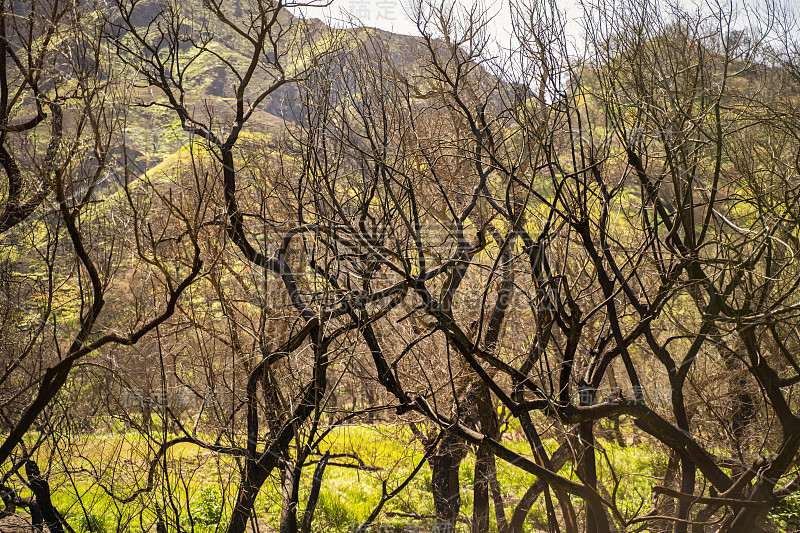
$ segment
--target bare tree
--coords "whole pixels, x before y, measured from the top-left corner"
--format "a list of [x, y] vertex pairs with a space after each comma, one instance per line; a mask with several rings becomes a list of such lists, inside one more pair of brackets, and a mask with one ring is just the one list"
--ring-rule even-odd
[[[113, 279], [121, 264], [120, 250], [128, 248], [117, 222], [105, 209], [111, 204], [99, 202], [116, 167], [111, 147], [117, 138], [118, 114], [106, 101], [115, 89], [109, 81], [114, 74], [102, 47], [102, 21], [79, 5], [57, 2], [5, 3], [1, 6], [0, 83], [2, 118], [2, 162], [7, 185], [2, 226], [7, 296], [3, 329], [14, 340], [4, 354], [2, 414], [7, 433], [0, 449], [0, 463], [14, 459], [3, 475], [4, 485], [24, 467], [37, 504], [52, 530], [60, 528], [49, 502], [47, 485], [32, 458], [41, 444], [54, 435], [53, 419], [47, 416], [58, 393], [64, 389], [71, 374], [84, 358], [107, 345], [131, 345], [155, 329], [173, 314], [178, 298], [200, 273], [199, 247], [192, 245], [195, 229], [186, 218], [181, 231], [189, 243], [185, 266], [167, 270], [165, 260], [174, 261], [179, 254], [158, 251], [154, 240], [139, 245], [140, 258], [162, 274], [149, 307], [129, 320], [104, 310], [106, 298], [114, 299]], [[34, 427], [40, 436], [31, 448], [23, 441]], [[136, 239], [143, 238], [141, 219], [133, 219]]]

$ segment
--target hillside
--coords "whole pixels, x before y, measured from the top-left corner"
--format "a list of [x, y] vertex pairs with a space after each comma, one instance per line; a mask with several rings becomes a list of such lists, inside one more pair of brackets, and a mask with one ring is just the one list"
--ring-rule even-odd
[[[158, 45], [162, 60], [177, 70], [171, 89], [180, 97], [189, 117], [223, 135], [235, 122], [237, 96], [235, 89], [253, 59], [253, 44], [247, 34], [247, 0], [237, 0], [218, 4], [218, 9], [225, 22], [205, 8], [203, 3], [197, 0], [167, 6], [170, 11], [167, 18], [164, 3], [157, 0], [138, 2], [126, 21], [118, 12], [111, 16], [111, 23], [120, 27], [129, 21], [135, 30]], [[283, 45], [257, 58], [257, 65], [242, 96], [245, 108], [261, 98], [244, 128], [252, 134], [275, 134], [299, 118], [303, 106], [294, 77], [298, 72], [302, 81], [302, 71], [315, 54], [331, 53], [333, 47], [342, 50], [353, 45], [354, 40], [372, 39], [374, 48], [386, 52], [394, 65], [412, 72], [418, 57], [425, 52], [420, 38], [394, 34], [381, 30], [360, 28], [333, 30], [317, 19], [300, 20], [284, 9], [276, 22]], [[126, 147], [138, 174], [157, 165], [189, 140], [189, 135], [181, 129], [180, 120], [167, 108], [169, 101], [162, 90], [139, 78], [127, 97], [129, 102], [124, 122]], [[123, 75], [135, 80], [138, 60], [136, 45], [126, 45], [126, 38], [120, 38], [122, 55], [129, 60]], [[282, 78], [290, 80], [265, 96], [261, 93]], [[168, 17], [172, 25], [172, 33], [156, 30]]]

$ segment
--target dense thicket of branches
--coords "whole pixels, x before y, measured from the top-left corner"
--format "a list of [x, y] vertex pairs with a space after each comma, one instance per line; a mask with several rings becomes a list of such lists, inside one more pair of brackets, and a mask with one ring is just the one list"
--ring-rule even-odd
[[[509, 45], [489, 36], [483, 12], [420, 0], [412, 6], [420, 35], [411, 39], [371, 29], [336, 30], [292, 16], [289, 4], [269, 0], [182, 2], [151, 0], [84, 5], [58, 0], [0, 0], [0, 199], [1, 487], [6, 516], [22, 506], [35, 525], [66, 531], [72, 519], [51, 503], [52, 495], [99, 490], [112, 502], [116, 530], [193, 531], [190, 499], [210, 483], [224, 494], [221, 527], [232, 533], [260, 527], [255, 504], [268, 487], [279, 487], [281, 532], [311, 532], [317, 503], [330, 468], [371, 468], [360, 457], [331, 454], [326, 438], [345, 423], [375, 424], [409, 436], [404, 479], [385, 478], [379, 504], [360, 527], [367, 531], [414, 477], [429, 471], [435, 528], [516, 533], [538, 525], [553, 531], [755, 531], [772, 508], [799, 489], [795, 460], [800, 448], [798, 325], [800, 226], [800, 58], [794, 19], [777, 5], [742, 13], [712, 2], [692, 10], [649, 0], [585, 4], [585, 52], [572, 50], [556, 3], [512, 3], [513, 35]], [[633, 509], [617, 498], [630, 479], [651, 474], [618, 471], [603, 447], [613, 439], [622, 446], [645, 441], [665, 466], [648, 482], [650, 507]], [[507, 496], [497, 473], [502, 462], [536, 477], [526, 492]], [[213, 481], [180, 454], [186, 447], [201, 448], [204, 466], [215, 463]], [[471, 455], [473, 486], [461, 487], [459, 473]], [[543, 501], [546, 525], [528, 518], [538, 498]], [[472, 514], [465, 517], [464, 490], [471, 490]], [[90, 503], [75, 503], [90, 524]], [[161, 136], [147, 132], [155, 124], [169, 125]]]

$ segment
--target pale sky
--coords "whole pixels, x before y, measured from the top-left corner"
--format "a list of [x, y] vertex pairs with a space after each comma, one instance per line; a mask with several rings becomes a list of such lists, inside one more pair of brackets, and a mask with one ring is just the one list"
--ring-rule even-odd
[[[323, 19], [327, 22], [343, 21], [350, 17], [356, 19], [366, 26], [375, 27], [397, 33], [413, 35], [418, 35], [416, 26], [406, 13], [408, 0], [333, 0], [332, 5], [326, 8], [313, 8], [305, 11], [306, 16]], [[509, 34], [511, 27], [511, 17], [507, 0], [455, 0], [463, 6], [481, 5], [492, 18], [489, 24], [489, 30], [496, 38], [501, 39]], [[580, 14], [580, 9], [575, 6], [576, 0], [558, 0], [558, 4], [571, 20], [575, 20]], [[577, 23], [569, 25], [577, 32]]]
[[[347, 25], [345, 21], [349, 19], [369, 27], [375, 27], [396, 33], [418, 35], [418, 30], [406, 12], [410, 0], [332, 0], [332, 4], [325, 8], [311, 8], [304, 11], [307, 17], [319, 18], [334, 26]], [[508, 0], [448, 0], [454, 1], [466, 7], [481, 5], [492, 18], [487, 29], [493, 37], [502, 44], [507, 41], [511, 31], [511, 18]], [[581, 0], [555, 0], [567, 20], [566, 32], [573, 42], [582, 42], [580, 19], [582, 14]], [[764, 0], [722, 0], [721, 7], [727, 7], [729, 1], [740, 10], [746, 7], [764, 10], [766, 5]], [[701, 11], [706, 11], [711, 6], [717, 5], [718, 0], [676, 0], [687, 5], [692, 12], [691, 6], [701, 6]], [[796, 13], [800, 3], [796, 0], [777, 0], [777, 5], [782, 5]], [[748, 14], [740, 11], [740, 16], [734, 26], [747, 28]], [[798, 31], [796, 26], [793, 31]]]

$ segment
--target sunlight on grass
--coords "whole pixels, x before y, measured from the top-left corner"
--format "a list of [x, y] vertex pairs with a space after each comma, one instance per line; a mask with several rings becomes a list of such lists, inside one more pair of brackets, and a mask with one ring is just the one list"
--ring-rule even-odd
[[[375, 425], [351, 425], [332, 428], [318, 447], [332, 454], [326, 470], [313, 520], [313, 531], [348, 532], [363, 523], [380, 501], [384, 483], [388, 492], [404, 481], [423, 456], [423, 449], [407, 426]], [[80, 446], [82, 460], [72, 464], [77, 470], [70, 476], [63, 472], [53, 472], [51, 486], [55, 504], [78, 533], [142, 532], [151, 530], [156, 519], [155, 505], [166, 480], [157, 480], [162, 488], [153, 493], [144, 493], [130, 503], [124, 504], [113, 499], [107, 491], [126, 496], [146, 484], [146, 475], [136, 479], [117, 476], [115, 469], [122, 465], [139, 464], [143, 475], [155, 446], [134, 432], [86, 435]], [[167, 455], [173, 474], [167, 482], [172, 490], [168, 500], [180, 511], [180, 528], [198, 533], [213, 533], [224, 530], [236, 496], [236, 467], [232, 460], [219, 458], [195, 445], [185, 443], [174, 446]], [[663, 475], [663, 457], [647, 443], [625, 447], [601, 439], [597, 457], [599, 479], [625, 516], [633, 516], [647, 506], [655, 476]], [[427, 463], [400, 495], [386, 504], [379, 518], [382, 527], [424, 526], [434, 513], [431, 491], [431, 471]], [[523, 494], [535, 480], [535, 476], [498, 459], [497, 466], [498, 480], [509, 516]], [[276, 471], [262, 489], [255, 508], [256, 519], [264, 526], [277, 531], [281, 512], [280, 480]], [[469, 454], [459, 467], [463, 517], [472, 518], [474, 454]], [[301, 521], [310, 489], [312, 473], [320, 456], [311, 456], [300, 485], [300, 506], [297, 519]], [[541, 496], [529, 512], [526, 531], [534, 531], [548, 520]], [[511, 427], [504, 444], [518, 453], [528, 456], [530, 448]], [[793, 508], [788, 508], [774, 520], [793, 520]], [[560, 473], [573, 479], [577, 478], [569, 462]], [[548, 439], [544, 443], [550, 454], [559, 445], [554, 439]], [[108, 469], [93, 477], [88, 470], [93, 465]], [[112, 486], [101, 485], [107, 479], [114, 479]], [[221, 484], [219, 476], [224, 471], [228, 472]], [[492, 512], [492, 531], [497, 528]]]

